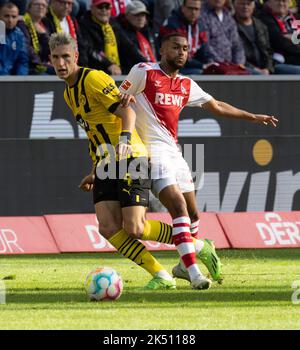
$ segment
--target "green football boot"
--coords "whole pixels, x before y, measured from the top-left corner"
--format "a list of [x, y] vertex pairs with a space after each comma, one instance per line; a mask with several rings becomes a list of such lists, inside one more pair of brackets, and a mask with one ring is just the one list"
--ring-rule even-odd
[[176, 284], [175, 280], [167, 280], [156, 276], [151, 279], [144, 288], [146, 290], [161, 290], [176, 289]]
[[[223, 279], [221, 272], [221, 263], [219, 258], [216, 253], [214, 244], [212, 240], [204, 239], [204, 245], [198, 256], [204, 264], [208, 270], [213, 280], [218, 282], [220, 284], [222, 283]], [[173, 267], [172, 272], [172, 276], [180, 279], [184, 279], [191, 282], [188, 272], [181, 261], [177, 265]]]
[[204, 265], [205, 265], [209, 272], [213, 280], [219, 282], [217, 283], [221, 284], [223, 279], [221, 269], [221, 262], [219, 258], [216, 253], [214, 242], [208, 239], [204, 239], [204, 245], [198, 256]]

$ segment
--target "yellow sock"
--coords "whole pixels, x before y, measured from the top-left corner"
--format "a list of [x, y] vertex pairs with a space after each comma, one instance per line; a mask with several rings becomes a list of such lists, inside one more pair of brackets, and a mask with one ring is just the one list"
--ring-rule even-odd
[[[145, 224], [144, 231], [141, 237], [142, 240], [148, 240], [169, 244], [173, 244], [172, 235], [172, 226], [157, 220], [147, 220]], [[200, 252], [203, 246], [203, 241], [199, 239], [192, 237], [193, 241], [196, 251], [197, 255]]]
[[109, 240], [110, 243], [124, 256], [143, 268], [153, 276], [158, 272], [164, 269], [143, 244], [136, 239], [131, 237], [126, 233], [124, 229], [122, 229], [115, 233]]
[[147, 220], [145, 224], [144, 231], [141, 237], [142, 240], [148, 240], [155, 241], [168, 244], [172, 244], [173, 243], [172, 238], [172, 226], [169, 225], [164, 223], [157, 220]]

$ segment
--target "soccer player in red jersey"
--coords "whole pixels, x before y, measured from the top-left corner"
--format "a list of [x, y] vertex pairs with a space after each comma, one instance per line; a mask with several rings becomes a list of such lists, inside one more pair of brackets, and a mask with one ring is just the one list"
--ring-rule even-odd
[[[173, 221], [173, 240], [182, 258], [182, 262], [173, 268], [173, 276], [192, 281], [199, 272], [196, 267], [196, 252], [208, 269], [214, 280], [221, 281], [221, 264], [212, 242], [208, 240], [196, 240], [196, 251], [193, 254], [192, 243], [192, 235], [196, 235], [198, 231], [199, 220], [193, 181], [190, 170], [177, 145], [177, 138], [178, 122], [181, 110], [186, 106], [201, 107], [207, 110], [213, 115], [246, 120], [276, 127], [278, 120], [273, 116], [251, 113], [234, 107], [224, 102], [215, 100], [211, 95], [205, 92], [190, 78], [178, 74], [180, 68], [184, 67], [188, 57], [188, 41], [182, 33], [172, 33], [165, 36], [162, 40], [161, 51], [161, 63], [141, 63], [134, 66], [120, 87], [124, 106], [134, 102], [132, 106], [136, 112], [136, 127], [143, 142], [147, 147], [151, 157], [152, 175], [152, 191], [171, 214]], [[206, 284], [204, 275], [201, 283]], [[186, 260], [187, 252], [190, 254]], [[156, 237], [148, 237], [153, 240]]]

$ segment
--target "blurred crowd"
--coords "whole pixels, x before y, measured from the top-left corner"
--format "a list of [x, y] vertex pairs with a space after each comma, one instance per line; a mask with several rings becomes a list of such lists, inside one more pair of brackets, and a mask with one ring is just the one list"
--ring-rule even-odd
[[64, 31], [77, 40], [80, 65], [96, 69], [100, 69], [111, 75], [126, 75], [132, 66], [138, 62], [159, 61], [159, 51], [160, 41], [163, 35], [176, 31], [184, 33], [189, 41], [189, 56], [186, 66], [181, 70], [181, 74], [238, 74], [243, 75], [300, 74], [300, 36], [299, 3], [295, 0], [111, 0], [0, 0], [0, 75], [53, 75], [54, 71], [49, 60], [48, 39], [52, 33]]

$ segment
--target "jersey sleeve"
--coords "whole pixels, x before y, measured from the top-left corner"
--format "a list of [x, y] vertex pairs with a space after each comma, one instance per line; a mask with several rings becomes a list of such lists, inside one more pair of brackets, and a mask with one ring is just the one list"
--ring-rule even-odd
[[91, 96], [99, 102], [103, 104], [106, 109], [112, 114], [116, 110], [120, 103], [120, 100], [118, 96], [120, 92], [114, 80], [108, 75], [102, 71], [95, 71], [97, 70], [91, 72], [88, 76], [86, 80], [86, 85], [85, 87], [87, 92], [90, 92]]
[[189, 100], [188, 101], [187, 106], [194, 107], [202, 107], [202, 105], [210, 101], [213, 97], [209, 94], [204, 91], [195, 81], [191, 79], [191, 84]]
[[146, 81], [146, 63], [141, 63], [132, 67], [132, 68], [127, 76], [120, 86], [120, 89], [121, 93], [136, 95], [140, 93], [145, 89]]

